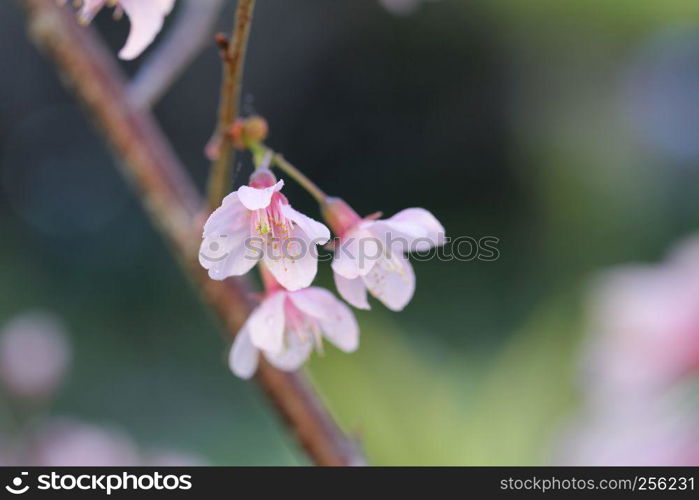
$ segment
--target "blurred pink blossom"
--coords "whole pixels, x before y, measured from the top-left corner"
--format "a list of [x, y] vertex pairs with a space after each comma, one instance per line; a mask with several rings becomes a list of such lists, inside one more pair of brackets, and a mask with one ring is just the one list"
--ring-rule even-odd
[[119, 57], [126, 60], [134, 59], [140, 55], [153, 41], [162, 28], [165, 18], [173, 8], [175, 0], [82, 0], [82, 5], [79, 12], [79, 20], [87, 25], [104, 6], [116, 5], [117, 13], [125, 12], [129, 18], [131, 26], [128, 38], [124, 46], [119, 53]]
[[637, 400], [633, 401], [619, 400], [615, 407], [591, 407], [586, 409], [571, 426], [567, 437], [563, 441], [559, 462], [566, 465], [609, 466], [699, 466], [699, 406], [685, 403], [692, 398], [685, 390], [646, 401]]
[[171, 448], [146, 449], [143, 453], [128, 435], [114, 427], [96, 425], [68, 418], [55, 418], [41, 423], [39, 427], [26, 433], [23, 440], [0, 436], [0, 466], [45, 466], [49, 467], [72, 466], [165, 466], [203, 466], [209, 463], [200, 455]]
[[604, 393], [614, 398], [618, 394], [640, 394], [662, 390], [687, 375], [696, 374], [699, 369], [699, 254], [697, 242], [693, 240], [680, 246], [665, 263], [655, 266], [628, 266], [611, 271], [599, 281], [593, 291], [590, 307], [592, 335], [586, 360], [587, 383], [592, 392]]
[[51, 396], [63, 380], [71, 357], [70, 350], [62, 324], [57, 318], [47, 313], [39, 312], [32, 312], [18, 316], [5, 325], [0, 333], [0, 381], [11, 395], [16, 397], [33, 399]]
[[699, 237], [680, 244], [663, 263], [655, 265], [629, 265], [609, 271], [596, 282], [589, 301], [590, 331], [583, 358], [584, 380], [584, 403], [581, 413], [569, 428], [559, 459], [562, 463], [580, 465], [699, 465], [699, 402], [697, 396], [699, 389]]
[[34, 446], [32, 452], [34, 465], [51, 467], [60, 466], [121, 466], [136, 465], [140, 462], [137, 447], [128, 435], [116, 429], [94, 425], [70, 419], [54, 419], [44, 424], [34, 437]]
[[[18, 429], [10, 434], [0, 434], [0, 466], [72, 466], [203, 465], [206, 460], [193, 454], [170, 449], [148, 451], [142, 455], [137, 445], [126, 433], [114, 428], [92, 424], [69, 418], [47, 418], [41, 413], [35, 412], [40, 406], [22, 405], [23, 411], [16, 413]], [[62, 325], [58, 318], [48, 313], [40, 312], [29, 312], [16, 317], [5, 325], [0, 333], [0, 382], [13, 398], [7, 401], [7, 405], [21, 404], [28, 400], [44, 399], [54, 395], [63, 379], [70, 361], [70, 347]], [[47, 408], [43, 404], [42, 412]]]

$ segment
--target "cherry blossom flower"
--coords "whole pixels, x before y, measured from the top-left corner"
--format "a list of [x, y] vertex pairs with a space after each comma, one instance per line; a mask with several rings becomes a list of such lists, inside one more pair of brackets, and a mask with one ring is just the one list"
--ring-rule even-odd
[[79, 20], [87, 25], [105, 5], [117, 7], [117, 13], [125, 12], [129, 18], [131, 25], [129, 34], [126, 43], [119, 53], [119, 58], [127, 60], [136, 59], [153, 41], [162, 28], [165, 18], [173, 8], [175, 0], [83, 0], [79, 13]]
[[281, 285], [290, 290], [305, 288], [311, 284], [317, 272], [317, 254], [316, 245], [326, 243], [331, 237], [327, 227], [293, 209], [286, 198], [281, 192], [283, 181], [276, 182], [276, 178], [268, 171], [258, 171], [251, 179], [251, 185], [241, 187], [223, 200], [222, 204], [209, 218], [204, 227], [202, 243], [199, 256], [200, 264], [207, 269], [212, 279], [219, 280], [247, 273], [260, 259]]
[[359, 309], [371, 309], [367, 300], [367, 290], [391, 310], [401, 311], [412, 298], [415, 288], [415, 278], [412, 266], [404, 254], [411, 251], [426, 251], [445, 242], [445, 229], [429, 211], [422, 208], [408, 208], [385, 220], [361, 219], [343, 200], [333, 199], [328, 202], [324, 212], [327, 219], [340, 238], [332, 265], [336, 285], [340, 295], [348, 302]]
[[241, 378], [249, 378], [256, 372], [260, 352], [276, 368], [286, 371], [293, 371], [299, 368], [308, 358], [314, 348], [322, 352], [323, 337], [344, 352], [354, 352], [359, 346], [359, 327], [351, 310], [327, 290], [315, 286], [301, 290], [290, 292], [280, 288], [269, 293], [259, 307], [255, 309], [236, 337], [229, 356], [229, 365], [232, 371]]

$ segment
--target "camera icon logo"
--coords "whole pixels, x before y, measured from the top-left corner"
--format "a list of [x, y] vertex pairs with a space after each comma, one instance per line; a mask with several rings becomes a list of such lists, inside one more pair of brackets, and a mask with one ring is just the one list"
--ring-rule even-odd
[[218, 235], [216, 236], [211, 236], [205, 239], [200, 251], [200, 259], [213, 263], [221, 262], [229, 256], [230, 252], [230, 242], [227, 235]]
[[7, 491], [13, 494], [18, 495], [26, 493], [29, 489], [29, 484], [22, 487], [23, 481], [23, 476], [27, 476], [29, 472], [21, 472], [21, 475], [16, 477], [12, 479], [11, 485], [6, 485], [5, 487]]

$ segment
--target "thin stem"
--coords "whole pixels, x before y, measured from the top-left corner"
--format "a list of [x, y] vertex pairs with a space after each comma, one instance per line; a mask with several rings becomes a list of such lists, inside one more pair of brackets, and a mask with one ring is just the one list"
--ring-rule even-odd
[[304, 174], [289, 162], [279, 153], [274, 153], [272, 160], [273, 165], [279, 168], [291, 177], [309, 193], [315, 198], [318, 203], [322, 205], [327, 200], [327, 195], [312, 181]]
[[[201, 292], [204, 301], [216, 315], [231, 338], [240, 329], [253, 307], [246, 279], [229, 279], [223, 282], [211, 280], [198, 262], [198, 255], [202, 224], [206, 214], [200, 213], [203, 202], [150, 112], [135, 108], [127, 99], [125, 78], [115, 63], [112, 54], [92, 31], [78, 26], [72, 13], [50, 0], [20, 0], [28, 15], [30, 35], [38, 47], [50, 57], [64, 77], [63, 81], [74, 90], [83, 103], [87, 112], [103, 132], [126, 177], [132, 181], [151, 219], [167, 239], [184, 272]], [[366, 463], [354, 441], [343, 434], [312, 387], [300, 373], [280, 372], [262, 359], [257, 374], [257, 380], [282, 419], [287, 422], [312, 461], [320, 465], [360, 465]]]
[[217, 207], [231, 188], [231, 169], [235, 159], [235, 151], [228, 131], [238, 116], [245, 57], [255, 4], [257, 0], [238, 0], [235, 23], [231, 39], [223, 55], [223, 61], [224, 65], [219, 106], [219, 117], [214, 139], [218, 144], [218, 150], [217, 155], [211, 166], [208, 190], [208, 200], [211, 208]]
[[291, 177], [309, 193], [319, 204], [323, 205], [327, 200], [327, 195], [312, 181], [304, 174], [284, 158], [280, 153], [276, 153], [270, 148], [261, 143], [255, 144], [247, 144], [247, 146], [253, 156], [253, 158], [256, 168], [260, 168], [269, 166], [269, 161], [271, 158], [271, 165], [279, 168]]

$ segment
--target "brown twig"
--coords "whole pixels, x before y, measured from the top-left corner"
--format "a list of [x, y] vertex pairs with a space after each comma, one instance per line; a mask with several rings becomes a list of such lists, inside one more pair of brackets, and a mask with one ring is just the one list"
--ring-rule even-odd
[[[126, 95], [126, 82], [110, 53], [92, 31], [78, 26], [71, 12], [58, 6], [54, 0], [20, 0], [28, 14], [31, 38], [53, 61], [60, 71], [66, 84], [73, 89], [105, 136], [121, 166], [124, 174], [132, 181], [151, 218], [169, 241], [185, 272], [202, 292], [204, 300], [220, 319], [230, 334], [237, 332], [252, 308], [246, 281], [241, 279], [219, 282], [211, 280], [197, 262], [202, 222], [206, 211], [202, 211], [203, 202], [151, 114], [131, 107]], [[289, 425], [313, 461], [320, 465], [360, 465], [364, 461], [354, 442], [343, 434], [333, 420], [308, 382], [299, 374], [281, 372], [262, 361], [256, 378], [280, 414]]]
[[231, 167], [235, 160], [235, 151], [228, 131], [238, 116], [243, 73], [245, 57], [252, 19], [253, 11], [257, 0], [238, 0], [234, 29], [226, 51], [222, 51], [223, 72], [219, 108], [219, 118], [213, 141], [217, 146], [217, 155], [211, 166], [208, 189], [208, 200], [211, 208], [217, 207], [231, 188]]

